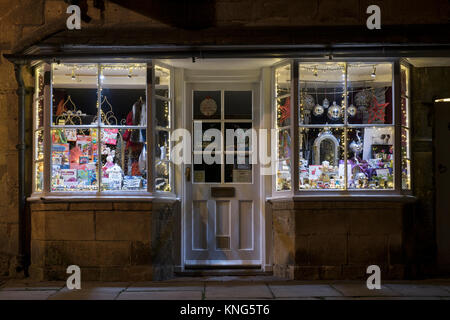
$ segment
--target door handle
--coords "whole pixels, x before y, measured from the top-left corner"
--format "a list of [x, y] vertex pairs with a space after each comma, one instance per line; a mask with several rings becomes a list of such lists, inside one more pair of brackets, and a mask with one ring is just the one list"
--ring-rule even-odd
[[185, 173], [186, 181], [188, 181], [188, 183], [191, 179], [191, 169], [189, 166], [185, 168]]

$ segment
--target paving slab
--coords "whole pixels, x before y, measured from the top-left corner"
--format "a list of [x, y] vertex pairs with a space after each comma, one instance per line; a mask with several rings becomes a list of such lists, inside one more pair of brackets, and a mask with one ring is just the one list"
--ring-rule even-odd
[[342, 293], [345, 297], [374, 297], [378, 296], [383, 297], [387, 297], [400, 296], [400, 294], [395, 292], [387, 286], [383, 285], [382, 284], [381, 289], [377, 289], [369, 290], [365, 284], [359, 283], [360, 284], [354, 283], [340, 283], [330, 285], [335, 289]]
[[375, 297], [327, 297], [323, 298], [326, 300], [441, 300], [441, 298], [439, 297], [377, 297], [373, 296]]
[[0, 300], [45, 300], [47, 299], [57, 291], [46, 290], [44, 291], [31, 291], [27, 290], [19, 291], [15, 290], [17, 291], [12, 290], [14, 291], [0, 291]]
[[251, 285], [242, 285], [239, 283], [234, 285], [227, 284], [219, 285], [215, 284], [211, 285], [207, 284], [206, 283], [205, 294], [206, 299], [215, 299], [230, 298], [233, 299], [238, 298], [271, 299], [274, 297], [266, 285], [255, 284]]
[[417, 297], [436, 296], [434, 297], [450, 296], [450, 292], [443, 287], [436, 285], [426, 285], [404, 284], [386, 284], [386, 286], [390, 288], [396, 292], [399, 292], [402, 296], [413, 297]]
[[121, 293], [117, 298], [117, 300], [202, 300], [202, 292], [198, 291], [162, 291], [140, 292], [130, 292], [126, 291]]
[[204, 283], [198, 282], [185, 282], [181, 283], [175, 282], [140, 282], [138, 283], [133, 283], [125, 290], [128, 292], [134, 292], [157, 291], [199, 291], [204, 292]]
[[322, 297], [339, 296], [343, 295], [335, 289], [329, 285], [325, 285], [319, 284], [321, 285], [268, 285], [275, 296], [275, 298], [286, 298], [307, 297]]
[[48, 299], [51, 300], [114, 300], [118, 296], [120, 292], [124, 291], [126, 289], [123, 287], [98, 287], [84, 288], [82, 283], [82, 289], [78, 290], [77, 289], [71, 290], [65, 288], [57, 292]]

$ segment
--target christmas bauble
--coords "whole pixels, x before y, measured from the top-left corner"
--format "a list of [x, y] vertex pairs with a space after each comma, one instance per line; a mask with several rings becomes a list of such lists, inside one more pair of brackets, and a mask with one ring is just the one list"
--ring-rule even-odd
[[332, 120], [338, 120], [341, 116], [341, 107], [338, 105], [337, 105], [335, 101], [333, 101], [333, 105], [328, 109], [328, 118]]

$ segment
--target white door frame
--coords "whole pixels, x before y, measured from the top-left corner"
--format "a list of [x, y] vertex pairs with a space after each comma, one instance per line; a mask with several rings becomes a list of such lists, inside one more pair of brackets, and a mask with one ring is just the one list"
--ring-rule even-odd
[[[270, 72], [262, 72], [262, 70], [240, 71], [214, 71], [178, 69], [180, 76], [177, 82], [182, 86], [182, 90], [178, 91], [181, 96], [181, 101], [177, 100], [176, 105], [181, 106], [181, 121], [176, 121], [182, 128], [186, 128], [187, 121], [192, 121], [190, 112], [187, 112], [187, 87], [189, 83], [210, 83], [214, 82], [219, 83], [224, 83], [228, 82], [237, 83], [249, 83], [258, 84], [259, 88], [259, 102], [260, 106], [259, 111], [259, 125], [257, 129], [265, 128], [270, 129], [270, 118], [269, 121], [269, 127], [267, 128], [267, 112], [266, 108], [268, 105], [270, 111], [270, 98], [267, 102], [264, 91], [267, 87], [267, 81], [270, 88]], [[259, 190], [260, 220], [260, 228], [259, 232], [260, 236], [260, 263], [262, 271], [271, 271], [272, 266], [268, 264], [266, 236], [266, 214], [265, 209], [266, 195], [265, 176], [260, 176]], [[181, 228], [180, 265], [176, 271], [184, 271], [186, 259], [185, 231], [186, 207], [186, 180], [184, 175], [186, 167], [183, 163], [179, 172], [180, 186], [179, 191], [181, 199]], [[254, 174], [260, 174], [259, 171]], [[266, 78], [269, 74], [269, 79]]]

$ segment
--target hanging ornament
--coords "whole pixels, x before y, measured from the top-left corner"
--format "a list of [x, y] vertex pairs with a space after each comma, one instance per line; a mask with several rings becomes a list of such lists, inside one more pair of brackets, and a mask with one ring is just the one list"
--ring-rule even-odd
[[385, 122], [385, 110], [389, 103], [378, 103], [377, 99], [374, 95], [371, 106], [369, 110], [369, 114], [368, 123], [371, 124], [373, 123], [382, 124]]
[[355, 116], [357, 112], [357, 108], [352, 104], [347, 108], [347, 113], [350, 117], [354, 117]]
[[301, 104], [303, 107], [304, 122], [305, 124], [309, 124], [310, 122], [311, 112], [314, 107], [315, 102], [313, 96], [304, 92], [301, 95]]
[[[333, 104], [330, 108], [329, 106], [328, 112], [327, 114], [329, 119], [332, 120], [336, 121], [337, 120], [341, 117], [341, 107], [335, 103], [337, 102], [333, 100]], [[334, 90], [334, 97], [335, 99], [335, 94], [336, 92]]]
[[200, 109], [201, 113], [205, 116], [211, 116], [215, 114], [217, 110], [217, 103], [210, 97], [206, 97], [200, 104]]
[[327, 93], [326, 89], [327, 87], [327, 82], [325, 85], [325, 97], [322, 103], [323, 108], [327, 109], [329, 106], [329, 101], [326, 97]]
[[315, 103], [314, 99], [312, 95], [308, 94], [305, 93], [302, 98], [302, 103], [305, 109], [310, 110], [312, 110], [314, 107]]
[[372, 95], [371, 91], [367, 89], [363, 89], [363, 90], [357, 93], [355, 97], [355, 102], [357, 107], [366, 107], [370, 104]]
[[335, 101], [333, 101], [333, 105], [328, 109], [328, 117], [330, 120], [334, 120], [334, 121], [338, 120], [341, 116], [341, 107], [335, 103], [337, 102]]
[[351, 94], [352, 101], [351, 105], [347, 108], [347, 112], [348, 116], [353, 117], [357, 114], [357, 108], [354, 106], [353, 101], [353, 94]]
[[315, 106], [313, 111], [313, 115], [317, 117], [322, 115], [324, 113], [324, 109], [322, 105], [316, 104], [316, 106]]
[[280, 113], [279, 116], [279, 121], [281, 125], [285, 120], [289, 119], [291, 114], [290, 109], [290, 97], [287, 97], [284, 105], [280, 106], [280, 110], [279, 108]]

